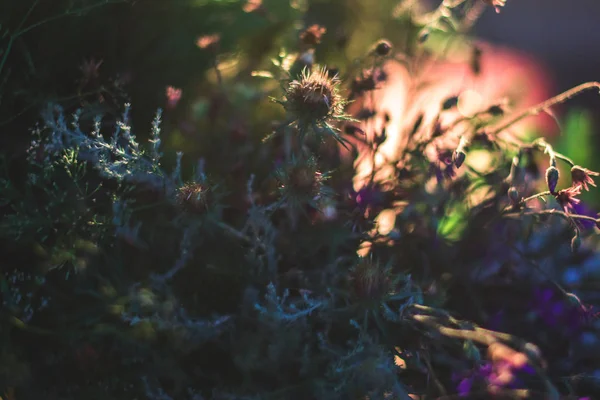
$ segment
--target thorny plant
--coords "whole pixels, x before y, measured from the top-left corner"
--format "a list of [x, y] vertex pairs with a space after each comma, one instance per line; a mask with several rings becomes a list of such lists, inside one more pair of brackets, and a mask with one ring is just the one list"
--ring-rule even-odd
[[[397, 58], [390, 40], [381, 40], [368, 49], [354, 77], [314, 64], [314, 50], [327, 30], [314, 24], [300, 34], [301, 48], [297, 55], [282, 51], [273, 71], [256, 71], [253, 76], [274, 79], [284, 76], [277, 102], [283, 106], [282, 121], [275, 121], [273, 141], [251, 144], [266, 154], [270, 171], [249, 171], [241, 188], [227, 179], [228, 171], [199, 159], [189, 180], [182, 152], [176, 153], [171, 170], [164, 168], [161, 147], [161, 110], [155, 118], [147, 146], [137, 142], [129, 116], [129, 104], [118, 122], [108, 123], [100, 116], [84, 122], [81, 110], [68, 117], [58, 104], [47, 107], [27, 155], [27, 180], [15, 183], [8, 175], [0, 181], [0, 203], [5, 211], [0, 232], [23, 262], [13, 270], [3, 266], [2, 361], [22, 367], [0, 374], [7, 396], [37, 397], [38, 390], [49, 399], [78, 399], [92, 392], [113, 398], [186, 399], [319, 399], [582, 398], [600, 393], [585, 353], [599, 343], [593, 307], [563, 286], [554, 273], [561, 261], [597, 259], [591, 252], [590, 226], [600, 228], [600, 218], [579, 212], [581, 191], [595, 185], [596, 172], [577, 165], [541, 138], [528, 143], [508, 131], [523, 119], [543, 112], [588, 89], [600, 89], [600, 82], [586, 83], [525, 110], [509, 115], [497, 104], [468, 117], [439, 118], [457, 108], [458, 96], [444, 100], [431, 124], [420, 117], [407, 128], [408, 140], [391, 159], [380, 152], [390, 133], [387, 118], [381, 128], [374, 122], [378, 113], [375, 92], [386, 86], [386, 67]], [[434, 12], [412, 16], [424, 42], [430, 31], [468, 28], [486, 3], [499, 9], [505, 1], [444, 1]], [[354, 189], [342, 166], [330, 172], [320, 154], [332, 144], [343, 154], [349, 150], [357, 170], [365, 159], [371, 160], [366, 171], [356, 171]], [[500, 271], [488, 272], [499, 284], [505, 309], [467, 299], [490, 298], [494, 287], [480, 275], [492, 262], [501, 264]], [[546, 190], [535, 193], [538, 153], [547, 157]], [[471, 151], [485, 151], [493, 162], [491, 170], [480, 172], [470, 162]], [[220, 92], [232, 97], [231, 82], [219, 74], [218, 57], [214, 57]], [[560, 253], [565, 227], [572, 233], [571, 254]], [[570, 167], [570, 187], [557, 187], [563, 165]], [[507, 297], [531, 298], [526, 314]], [[267, 11], [254, 0], [245, 12]], [[539, 200], [553, 199], [558, 207], [546, 208]], [[391, 216], [390, 229], [382, 230], [384, 215]], [[53, 349], [39, 344], [39, 338], [53, 341]], [[560, 216], [565, 225], [547, 217]], [[532, 220], [546, 224], [539, 230]], [[69, 368], [72, 374], [54, 375]], [[563, 358], [573, 361], [565, 368]]]

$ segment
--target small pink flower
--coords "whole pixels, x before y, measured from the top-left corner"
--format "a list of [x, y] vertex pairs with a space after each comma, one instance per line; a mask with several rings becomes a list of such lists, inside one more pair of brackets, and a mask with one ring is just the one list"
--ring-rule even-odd
[[565, 212], [569, 212], [574, 210], [575, 206], [580, 203], [580, 200], [575, 197], [581, 194], [581, 186], [574, 186], [566, 189], [561, 190], [555, 195], [556, 199]]
[[166, 89], [167, 104], [168, 108], [172, 109], [175, 108], [181, 98], [182, 94], [182, 90], [178, 88], [176, 88], [172, 86], [168, 86]]
[[589, 191], [588, 184], [597, 187], [593, 180], [591, 176], [600, 176], [600, 173], [592, 171], [586, 168], [581, 167], [576, 165], [572, 167], [571, 171], [572, 181], [573, 186], [578, 186], [584, 189]]

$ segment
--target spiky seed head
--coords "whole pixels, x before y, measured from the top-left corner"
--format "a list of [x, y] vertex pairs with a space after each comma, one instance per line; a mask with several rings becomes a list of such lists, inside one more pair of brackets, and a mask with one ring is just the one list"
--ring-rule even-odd
[[299, 79], [291, 81], [286, 90], [284, 105], [289, 112], [293, 113], [296, 118], [301, 121], [322, 121], [328, 118], [342, 115], [344, 106], [342, 97], [338, 94], [339, 88], [339, 79], [335, 76], [331, 77], [325, 68], [315, 68], [312, 72], [307, 69], [303, 71]]
[[207, 186], [194, 182], [186, 184], [179, 189], [176, 195], [177, 204], [185, 211], [192, 213], [202, 213], [206, 211], [210, 205], [212, 198], [210, 190]]

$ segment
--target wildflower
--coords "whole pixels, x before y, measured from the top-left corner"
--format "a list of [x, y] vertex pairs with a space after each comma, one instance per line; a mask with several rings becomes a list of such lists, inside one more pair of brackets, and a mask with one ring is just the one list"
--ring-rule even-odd
[[166, 89], [167, 104], [168, 108], [175, 108], [177, 104], [181, 98], [182, 94], [182, 90], [169, 85]]
[[304, 69], [300, 77], [290, 82], [285, 92], [284, 101], [278, 101], [289, 113], [289, 124], [295, 124], [300, 132], [300, 143], [310, 128], [317, 134], [328, 133], [341, 143], [345, 144], [337, 129], [330, 125], [329, 121], [338, 120], [350, 120], [343, 112], [346, 102], [339, 93], [339, 79], [335, 76], [331, 78], [325, 68], [318, 68], [312, 71]]
[[561, 190], [555, 194], [555, 198], [564, 211], [568, 213], [574, 210], [576, 206], [580, 203], [580, 200], [575, 197], [581, 194], [581, 186], [576, 186], [574, 187], [570, 187], [566, 189]]
[[504, 7], [506, 5], [506, 1], [508, 0], [483, 0], [485, 3], [489, 5], [494, 7], [496, 12], [499, 13], [500, 13], [500, 7]]
[[560, 175], [558, 170], [555, 166], [551, 165], [546, 171], [546, 180], [549, 191], [554, 194], [559, 178]]
[[593, 180], [591, 176], [600, 176], [600, 173], [592, 171], [586, 168], [581, 167], [576, 165], [572, 167], [571, 172], [572, 182], [573, 186], [581, 186], [585, 190], [589, 191], [588, 183], [589, 184], [595, 187], [597, 187]]
[[322, 37], [326, 32], [326, 28], [316, 24], [314, 24], [306, 29], [300, 34], [300, 38], [303, 43], [309, 46], [314, 46], [320, 43]]
[[196, 42], [197, 47], [204, 50], [215, 51], [218, 47], [221, 39], [219, 34], [214, 34], [210, 35], [205, 35], [198, 38]]

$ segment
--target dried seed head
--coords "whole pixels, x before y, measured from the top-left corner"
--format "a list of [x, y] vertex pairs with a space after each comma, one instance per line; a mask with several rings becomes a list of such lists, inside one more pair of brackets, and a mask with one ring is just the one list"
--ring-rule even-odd
[[342, 98], [338, 93], [339, 79], [336, 77], [330, 77], [326, 69], [323, 68], [312, 71], [304, 70], [300, 78], [291, 82], [286, 90], [284, 106], [287, 110], [293, 113], [298, 120], [305, 121], [321, 121], [330, 117], [335, 117], [342, 114], [344, 105]]
[[581, 167], [576, 165], [572, 167], [571, 172], [572, 182], [573, 186], [580, 186], [584, 189], [589, 191], [588, 184], [595, 187], [596, 185], [593, 180], [591, 176], [599, 176], [600, 173], [592, 171], [586, 168]]
[[179, 189], [176, 198], [178, 205], [184, 210], [191, 213], [204, 213], [208, 208], [212, 200], [212, 196], [208, 187], [204, 185], [194, 182], [186, 184]]
[[559, 170], [555, 167], [551, 165], [546, 171], [546, 180], [549, 191], [554, 194], [559, 178]]

